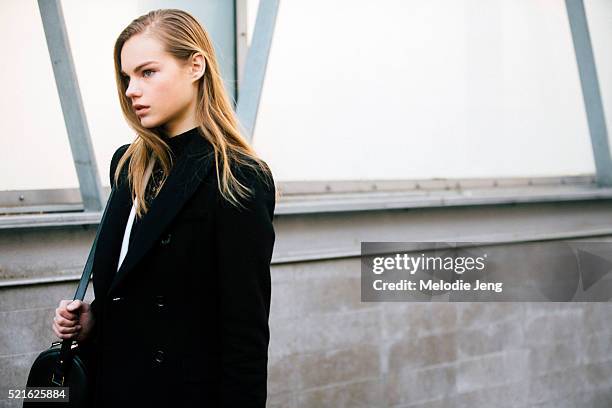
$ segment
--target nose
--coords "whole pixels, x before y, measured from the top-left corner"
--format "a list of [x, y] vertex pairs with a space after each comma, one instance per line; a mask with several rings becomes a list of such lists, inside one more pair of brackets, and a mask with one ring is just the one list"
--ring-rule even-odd
[[126, 90], [125, 95], [129, 98], [131, 98], [136, 97], [141, 95], [141, 91], [134, 85], [137, 84], [133, 81], [130, 81]]

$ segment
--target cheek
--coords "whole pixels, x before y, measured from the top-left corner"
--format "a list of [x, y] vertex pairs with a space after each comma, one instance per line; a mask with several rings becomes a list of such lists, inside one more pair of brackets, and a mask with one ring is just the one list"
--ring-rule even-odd
[[168, 100], [172, 93], [173, 87], [170, 81], [163, 79], [159, 79], [154, 85], [151, 90], [152, 90], [153, 101], [158, 107], [162, 107], [168, 104]]
[[188, 101], [190, 97], [189, 88], [186, 89], [183, 83], [174, 79], [162, 79], [156, 84], [154, 93], [156, 106], [159, 108], [158, 113], [163, 114], [172, 114], [181, 109]]

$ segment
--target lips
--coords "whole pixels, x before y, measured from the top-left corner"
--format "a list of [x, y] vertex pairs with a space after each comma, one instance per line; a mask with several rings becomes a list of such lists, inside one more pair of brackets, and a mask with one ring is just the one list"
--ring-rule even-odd
[[149, 106], [138, 104], [134, 105], [133, 104], [134, 111], [135, 109], [136, 114], [141, 114], [146, 112], [149, 108]]

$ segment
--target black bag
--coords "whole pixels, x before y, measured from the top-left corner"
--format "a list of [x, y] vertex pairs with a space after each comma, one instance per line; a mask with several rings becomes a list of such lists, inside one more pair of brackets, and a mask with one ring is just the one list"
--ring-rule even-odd
[[[58, 387], [69, 387], [69, 403], [59, 401], [49, 402], [32, 399], [28, 400], [24, 398], [23, 407], [37, 408], [50, 407], [78, 408], [89, 407], [93, 405], [93, 388], [95, 384], [96, 361], [93, 343], [89, 340], [73, 345], [73, 339], [65, 339], [51, 343], [51, 347], [39, 354], [35, 360], [30, 370], [26, 386], [51, 388]], [[83, 300], [91, 276], [93, 260], [99, 234], [105, 218], [108, 207], [114, 192], [112, 188], [103, 214], [81, 278], [73, 300]]]
[[[69, 340], [65, 340], [53, 342], [51, 347], [39, 354], [31, 367], [27, 382], [27, 387], [69, 387], [68, 402], [57, 402], [29, 400], [24, 399], [23, 407], [89, 407], [93, 405], [92, 397], [94, 384], [93, 377], [95, 373], [95, 362], [92, 356], [84, 357], [82, 352], [84, 348], [78, 345], [74, 346], [68, 351], [64, 352], [62, 348]], [[67, 355], [66, 359], [62, 359], [62, 355]]]

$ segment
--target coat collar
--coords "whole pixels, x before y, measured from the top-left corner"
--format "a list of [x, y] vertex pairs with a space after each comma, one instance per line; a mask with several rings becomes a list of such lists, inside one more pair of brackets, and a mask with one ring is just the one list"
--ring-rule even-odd
[[94, 265], [98, 266], [94, 271], [98, 270], [102, 276], [95, 286], [102, 285], [102, 290], [107, 296], [111, 296], [130, 272], [159, 239], [162, 233], [178, 213], [189, 198], [193, 195], [200, 184], [210, 173], [214, 163], [214, 153], [212, 145], [203, 136], [197, 135], [187, 142], [183, 154], [178, 157], [160, 192], [152, 202], [146, 215], [141, 221], [129, 250], [119, 270], [116, 270], [122, 240], [132, 203], [131, 196], [127, 182], [119, 183], [116, 187], [116, 193], [109, 204], [109, 214], [101, 228], [100, 234], [103, 245], [99, 246], [94, 259]]

